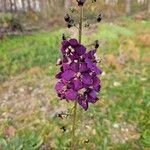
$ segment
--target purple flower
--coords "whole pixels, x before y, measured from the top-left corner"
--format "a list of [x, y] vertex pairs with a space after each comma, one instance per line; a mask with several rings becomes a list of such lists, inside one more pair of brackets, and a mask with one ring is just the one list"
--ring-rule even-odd
[[96, 50], [93, 50], [86, 52], [86, 47], [81, 44], [79, 44], [78, 40], [74, 39], [70, 39], [69, 41], [65, 39], [62, 43], [61, 51], [62, 55], [62, 59], [59, 59], [59, 61], [58, 65], [60, 66], [60, 70], [61, 70], [57, 75], [56, 73], [56, 78], [59, 80], [55, 87], [55, 88], [60, 99], [64, 99], [68, 101], [77, 101], [81, 107], [85, 110], [86, 110], [90, 107], [89, 106], [90, 103], [94, 103], [98, 100], [97, 95], [101, 88], [101, 85], [100, 80], [97, 75], [101, 74], [102, 71], [97, 67], [97, 62], [95, 58], [95, 56]]

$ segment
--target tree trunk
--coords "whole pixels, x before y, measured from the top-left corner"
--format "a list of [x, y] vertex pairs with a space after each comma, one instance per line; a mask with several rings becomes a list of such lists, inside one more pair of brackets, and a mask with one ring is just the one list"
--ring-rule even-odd
[[25, 13], [25, 1], [23, 0], [21, 0], [22, 8], [22, 9]]
[[41, 14], [44, 20], [45, 19], [47, 18], [47, 10], [46, 1], [44, 0], [40, 0], [40, 8]]
[[37, 8], [36, 3], [38, 1], [35, 0], [33, 0], [33, 8], [35, 12], [36, 10], [36, 6]]
[[126, 2], [125, 7], [125, 12], [128, 14], [130, 14], [131, 10], [131, 0], [126, 0], [125, 4]]
[[6, 12], [7, 10], [6, 0], [1, 0], [2, 12]]
[[14, 0], [14, 8], [16, 12], [17, 10], [17, 4], [16, 0]]
[[27, 0], [28, 8], [28, 10], [31, 10], [31, 4], [30, 0]]
[[12, 0], [9, 0], [9, 4], [10, 8], [9, 8], [12, 13], [13, 10], [13, 5]]

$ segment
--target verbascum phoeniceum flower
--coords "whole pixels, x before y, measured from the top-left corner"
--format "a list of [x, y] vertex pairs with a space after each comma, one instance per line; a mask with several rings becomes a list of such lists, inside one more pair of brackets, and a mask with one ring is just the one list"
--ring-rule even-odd
[[95, 56], [97, 49], [97, 48], [88, 51], [85, 46], [79, 43], [77, 39], [64, 39], [62, 42], [61, 52], [62, 54], [62, 59], [58, 60], [58, 65], [60, 65], [60, 71], [56, 76], [59, 80], [55, 87], [59, 97], [69, 102], [72, 101], [77, 101], [80, 106], [85, 110], [87, 110], [89, 106], [90, 103], [96, 103], [98, 99], [97, 94], [100, 90], [101, 88], [101, 84], [100, 80], [98, 76], [102, 73], [101, 69], [99, 69], [97, 65], [97, 61]]
[[[79, 25], [76, 25], [74, 20], [71, 15], [67, 13], [64, 18], [67, 24], [67, 27], [70, 28], [74, 26], [78, 29], [79, 33], [79, 38], [77, 39], [73, 38], [69, 38], [67, 39], [63, 33], [62, 39], [60, 51], [61, 51], [62, 57], [58, 60], [56, 64], [60, 66], [60, 70], [61, 71], [56, 74], [56, 79], [57, 77], [58, 81], [55, 87], [58, 96], [61, 100], [65, 100], [68, 102], [74, 102], [73, 122], [72, 129], [72, 139], [71, 150], [75, 150], [76, 143], [75, 132], [76, 117], [77, 105], [78, 103], [84, 110], [88, 109], [90, 104], [95, 104], [98, 100], [98, 93], [100, 92], [101, 88], [101, 82], [99, 76], [102, 72], [102, 71], [98, 66], [98, 61], [96, 56], [96, 52], [97, 52], [99, 47], [99, 43], [97, 39], [95, 42], [93, 48], [90, 49], [83, 45], [81, 41], [82, 37], [83, 17], [83, 7], [86, 1], [87, 0], [76, 0], [79, 8]], [[102, 18], [102, 13], [101, 13], [96, 18], [97, 22], [101, 22]], [[96, 0], [91, 0], [93, 4]]]

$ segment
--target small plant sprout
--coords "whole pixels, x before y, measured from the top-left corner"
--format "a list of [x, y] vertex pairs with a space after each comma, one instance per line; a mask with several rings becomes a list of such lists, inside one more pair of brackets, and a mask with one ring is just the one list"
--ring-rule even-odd
[[[79, 33], [79, 37], [78, 40], [74, 38], [68, 39], [67, 39], [63, 33], [62, 38], [62, 44], [61, 48], [62, 58], [58, 60], [57, 65], [61, 66], [60, 67], [60, 71], [57, 75], [56, 73], [56, 78], [59, 80], [56, 85], [55, 88], [57, 92], [59, 98], [68, 102], [74, 102], [73, 120], [72, 133], [72, 138], [71, 149], [73, 150], [77, 149], [74, 147], [76, 146], [75, 137], [76, 114], [77, 110], [77, 104], [79, 104], [84, 110], [88, 109], [90, 104], [92, 103], [96, 103], [98, 100], [97, 94], [101, 89], [101, 82], [99, 78], [98, 77], [102, 72], [102, 71], [97, 65], [98, 62], [95, 55], [99, 46], [99, 43], [97, 39], [94, 43], [94, 48], [88, 51], [86, 47], [82, 44], [82, 38], [83, 16], [83, 7], [86, 1], [87, 0], [76, 0], [80, 11], [79, 20], [79, 25], [78, 29]], [[66, 14], [64, 18], [67, 24], [68, 28], [75, 26], [75, 22], [73, 18], [68, 14]], [[103, 16], [99, 15], [98, 16], [97, 21], [100, 22]], [[91, 2], [97, 2], [95, 1], [97, 0], [93, 1]]]

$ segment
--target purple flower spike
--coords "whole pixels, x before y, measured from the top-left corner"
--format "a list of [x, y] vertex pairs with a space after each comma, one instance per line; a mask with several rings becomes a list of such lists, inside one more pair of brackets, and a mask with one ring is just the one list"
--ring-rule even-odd
[[70, 39], [69, 41], [65, 39], [62, 43], [61, 54], [62, 52], [62, 59], [60, 59], [61, 63], [59, 63], [60, 69], [61, 70], [57, 75], [56, 73], [56, 78], [59, 80], [55, 87], [55, 88], [60, 99], [64, 99], [68, 101], [77, 101], [81, 107], [86, 111], [89, 107], [89, 103], [93, 103], [97, 102], [98, 98], [97, 97], [97, 93], [100, 91], [101, 87], [100, 79], [98, 78], [98, 74], [101, 74], [102, 71], [97, 67], [97, 62], [95, 58], [95, 56], [96, 50], [93, 50], [86, 52], [86, 47], [80, 44], [79, 44], [78, 40], [74, 39]]

